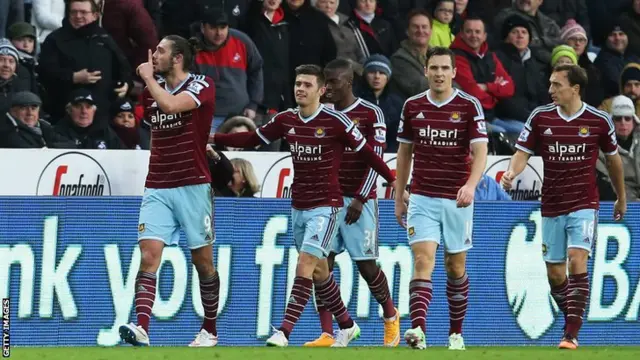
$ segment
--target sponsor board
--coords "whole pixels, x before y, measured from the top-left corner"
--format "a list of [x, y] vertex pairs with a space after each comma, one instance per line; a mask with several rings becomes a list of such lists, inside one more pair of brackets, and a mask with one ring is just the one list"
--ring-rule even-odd
[[[113, 346], [119, 343], [118, 326], [135, 319], [134, 285], [140, 259], [137, 243], [139, 197], [111, 197], [98, 198], [52, 197], [16, 197], [0, 199], [0, 298], [11, 298], [11, 338], [13, 346]], [[478, 202], [475, 206], [473, 239], [475, 246], [469, 253], [467, 260], [471, 289], [467, 314], [464, 324], [465, 341], [468, 346], [495, 345], [536, 345], [555, 346], [562, 335], [563, 318], [550, 296], [543, 258], [539, 204], [532, 202]], [[279, 325], [296, 274], [297, 254], [291, 231], [290, 201], [286, 199], [246, 199], [222, 198], [217, 200], [215, 257], [220, 279], [218, 326], [221, 346], [262, 346], [273, 325]], [[640, 343], [639, 321], [640, 299], [640, 203], [630, 203], [625, 221], [617, 224], [612, 218], [612, 203], [604, 203], [601, 208], [597, 242], [588, 266], [591, 295], [580, 334], [581, 345], [631, 345]], [[187, 345], [198, 330], [204, 315], [200, 298], [198, 277], [182, 236], [181, 246], [165, 248], [158, 276], [157, 295], [150, 327], [154, 345]], [[380, 265], [387, 276], [392, 295], [401, 315], [401, 331], [409, 327], [409, 285], [414, 265], [406, 234], [395, 222], [392, 201], [380, 200]], [[343, 300], [362, 331], [359, 346], [380, 345], [383, 335], [382, 312], [349, 256], [343, 253], [337, 256], [335, 269]], [[427, 341], [431, 346], [447, 345], [449, 323], [444, 266], [439, 262], [433, 275], [434, 297], [429, 310]], [[291, 336], [291, 345], [299, 345], [318, 336], [321, 329], [311, 300]]]

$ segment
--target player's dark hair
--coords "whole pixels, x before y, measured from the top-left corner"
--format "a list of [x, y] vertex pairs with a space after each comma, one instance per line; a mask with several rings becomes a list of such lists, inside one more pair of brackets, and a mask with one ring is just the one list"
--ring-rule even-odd
[[465, 18], [463, 23], [462, 28], [464, 30], [466, 26], [467, 22], [474, 21], [478, 21], [482, 22], [485, 33], [487, 32], [487, 25], [483, 18], [479, 16], [475, 15], [469, 15], [469, 16]]
[[432, 21], [432, 17], [430, 12], [424, 9], [420, 9], [418, 8], [411, 10], [407, 15], [407, 28], [411, 22], [412, 19], [417, 16], [423, 16], [427, 18], [428, 18], [430, 26], [431, 28]]
[[191, 41], [177, 35], [169, 35], [163, 38], [166, 40], [171, 41], [172, 45], [171, 52], [172, 57], [179, 55], [183, 55], [183, 71], [190, 71], [194, 68], [194, 64], [196, 49], [195, 44]]
[[430, 47], [427, 52], [427, 58], [426, 63], [427, 65], [431, 57], [436, 56], [449, 56], [451, 60], [452, 69], [456, 67], [455, 56], [455, 54], [451, 49], [443, 47]]
[[325, 79], [322, 68], [320, 66], [312, 64], [304, 64], [295, 68], [295, 76], [304, 75], [308, 75], [315, 76], [317, 80], [318, 86], [321, 87], [325, 85]]
[[338, 58], [329, 62], [324, 68], [325, 71], [329, 70], [333, 71], [338, 70], [353, 71], [353, 67], [351, 62], [349, 60], [342, 58]]
[[583, 94], [586, 89], [588, 82], [588, 76], [585, 70], [581, 67], [573, 64], [568, 65], [561, 65], [554, 67], [553, 72], [566, 72], [568, 81], [571, 87], [577, 85], [580, 87], [580, 93]]

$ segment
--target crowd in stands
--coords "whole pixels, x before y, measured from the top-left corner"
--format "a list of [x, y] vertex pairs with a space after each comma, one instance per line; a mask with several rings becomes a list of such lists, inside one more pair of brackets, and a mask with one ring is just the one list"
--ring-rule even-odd
[[[149, 149], [149, 131], [138, 104], [143, 84], [134, 72], [163, 36], [174, 34], [198, 40], [193, 71], [210, 76], [216, 84], [216, 110], [211, 131], [227, 132], [250, 131], [267, 122], [275, 113], [294, 106], [292, 87], [295, 67], [302, 64], [324, 65], [338, 57], [350, 59], [357, 74], [354, 86], [357, 95], [382, 107], [388, 127], [386, 152], [395, 152], [398, 146], [395, 137], [404, 100], [429, 88], [425, 73], [425, 57], [430, 46], [450, 47], [456, 54], [456, 87], [480, 99], [490, 126], [492, 154], [511, 155], [514, 141], [533, 109], [549, 102], [548, 81], [552, 68], [559, 64], [577, 64], [587, 71], [590, 83], [584, 91], [584, 101], [611, 114], [624, 160], [630, 200], [640, 197], [640, 0], [124, 0], [5, 0], [0, 4], [0, 148]], [[277, 142], [255, 150], [276, 151], [288, 149], [286, 144]], [[599, 174], [604, 184], [609, 179], [603, 166]]]

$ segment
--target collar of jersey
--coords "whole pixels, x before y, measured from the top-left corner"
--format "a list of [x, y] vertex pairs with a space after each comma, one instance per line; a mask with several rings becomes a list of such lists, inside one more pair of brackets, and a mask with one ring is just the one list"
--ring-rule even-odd
[[191, 73], [188, 73], [186, 78], [172, 90], [168, 88], [168, 84], [165, 78], [164, 84], [165, 90], [173, 95], [174, 94], [180, 89], [181, 89], [188, 80], [192, 77]]
[[432, 105], [433, 105], [439, 108], [446, 105], [452, 101], [456, 96], [458, 93], [458, 89], [454, 88], [452, 94], [449, 98], [444, 101], [439, 103], [439, 102], [434, 101], [430, 96], [430, 90], [425, 91], [427, 99]]
[[301, 112], [299, 108], [298, 111], [298, 117], [305, 123], [307, 123], [311, 121], [316, 117], [317, 117], [319, 113], [323, 110], [324, 106], [325, 105], [321, 104], [320, 105], [316, 111], [316, 112], [311, 115], [308, 117], [303, 117]]
[[569, 122], [577, 118], [583, 114], [586, 109], [586, 103], [583, 102], [581, 107], [580, 110], [573, 115], [569, 117], [565, 116], [567, 115], [562, 114], [559, 106], [556, 106], [556, 109], [559, 116], [564, 120], [568, 122]]

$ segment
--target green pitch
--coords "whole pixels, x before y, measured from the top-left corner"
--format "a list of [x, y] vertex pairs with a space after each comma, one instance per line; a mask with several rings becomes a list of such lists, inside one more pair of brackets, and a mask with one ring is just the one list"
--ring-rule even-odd
[[433, 347], [423, 351], [416, 351], [403, 347], [389, 349], [385, 348], [357, 347], [342, 349], [313, 349], [293, 347], [283, 349], [259, 347], [223, 347], [203, 349], [193, 349], [186, 347], [163, 347], [141, 348], [124, 347], [108, 348], [83, 347], [67, 348], [12, 348], [11, 358], [22, 360], [84, 360], [88, 359], [95, 360], [181, 359], [240, 360], [254, 359], [259, 360], [353, 360], [361, 359], [372, 360], [392, 360], [427, 359], [450, 360], [456, 359], [519, 360], [572, 360], [636, 360], [640, 359], [640, 347], [588, 347], [584, 346], [575, 351], [565, 351], [544, 347], [474, 347], [464, 351], [449, 351], [445, 348]]

